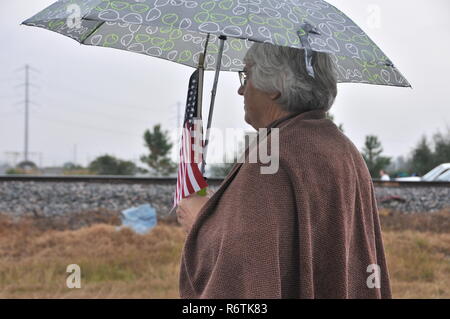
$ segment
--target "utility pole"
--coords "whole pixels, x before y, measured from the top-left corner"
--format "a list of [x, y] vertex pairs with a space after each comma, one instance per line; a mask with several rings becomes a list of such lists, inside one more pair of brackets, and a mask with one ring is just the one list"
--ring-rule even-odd
[[[21, 157], [22, 153], [24, 158], [24, 162], [30, 161], [30, 156], [39, 155], [39, 153], [29, 153], [29, 126], [30, 108], [30, 104], [34, 104], [30, 99], [30, 86], [37, 87], [30, 82], [30, 71], [41, 73], [32, 67], [27, 63], [25, 66], [25, 82], [16, 86], [16, 87], [20, 87], [24, 86], [25, 90], [25, 97], [24, 101], [19, 102], [20, 104], [24, 103], [24, 111], [25, 115], [24, 122], [24, 141], [23, 152], [11, 152], [6, 152], [7, 156], [12, 156], [14, 166], [16, 165], [17, 157]], [[16, 70], [17, 71], [22, 71], [23, 67]], [[40, 162], [42, 162], [41, 157], [40, 158]]]
[[177, 105], [177, 127], [181, 127], [182, 125], [181, 118], [181, 114], [180, 110], [181, 106], [181, 104], [178, 100]]
[[74, 155], [73, 160], [73, 164], [76, 165], [77, 159], [77, 144], [74, 144], [73, 157]]
[[[178, 101], [177, 101], [175, 105], [171, 105], [170, 108], [173, 109], [173, 107], [176, 107], [176, 115], [175, 115], [170, 116], [170, 120], [171, 122], [175, 120], [176, 122], [176, 123], [175, 127], [178, 128], [182, 127], [183, 123], [182, 112], [182, 103]], [[175, 117], [176, 116], [176, 119]]]
[[8, 157], [12, 159], [12, 165], [15, 167], [17, 163], [17, 158], [21, 155], [20, 152], [11, 151], [9, 152], [4, 152], [6, 157]]
[[25, 161], [28, 161], [28, 142], [29, 126], [28, 128], [29, 122], [29, 66], [28, 63], [25, 67], [25, 138], [24, 153]]
[[[25, 83], [18, 86], [24, 86], [25, 90], [25, 98], [24, 102], [25, 110], [24, 137], [24, 161], [29, 161], [29, 126], [30, 104], [34, 104], [30, 99], [30, 86], [37, 87], [30, 82], [30, 71], [41, 73], [32, 67], [28, 64], [25, 65]], [[23, 71], [23, 68], [19, 69]]]

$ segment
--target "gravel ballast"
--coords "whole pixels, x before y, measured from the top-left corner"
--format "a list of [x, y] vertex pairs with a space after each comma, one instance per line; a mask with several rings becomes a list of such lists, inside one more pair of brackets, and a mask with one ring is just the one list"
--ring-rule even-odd
[[[165, 184], [114, 184], [78, 182], [37, 182], [8, 181], [0, 183], [0, 212], [13, 216], [29, 216], [50, 217], [90, 210], [102, 209], [120, 211], [131, 207], [149, 203], [155, 208], [159, 216], [163, 217], [170, 211], [173, 201], [174, 186]], [[407, 212], [418, 212], [422, 213], [437, 211], [450, 208], [450, 187], [385, 187], [375, 186], [378, 208], [385, 208]], [[210, 186], [213, 190], [217, 189], [218, 184]]]

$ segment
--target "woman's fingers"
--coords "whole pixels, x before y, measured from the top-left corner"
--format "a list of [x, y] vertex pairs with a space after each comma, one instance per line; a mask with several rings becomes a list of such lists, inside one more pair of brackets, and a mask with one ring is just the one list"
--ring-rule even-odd
[[179, 205], [177, 209], [176, 208], [177, 221], [181, 224], [184, 219], [185, 213], [185, 212]]
[[194, 193], [188, 197], [181, 200], [176, 211], [177, 216], [177, 220], [182, 227], [186, 232], [190, 232], [189, 231], [203, 205], [208, 201], [209, 197], [207, 196], [200, 196]]
[[185, 211], [196, 215], [200, 210], [205, 203], [207, 202], [209, 198], [205, 196], [200, 196], [196, 194], [193, 194], [188, 197], [180, 201], [179, 206]]

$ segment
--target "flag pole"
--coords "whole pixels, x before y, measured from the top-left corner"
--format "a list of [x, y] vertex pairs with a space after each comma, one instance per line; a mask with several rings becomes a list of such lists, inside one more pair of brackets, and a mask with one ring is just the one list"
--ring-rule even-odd
[[[201, 119], [202, 117], [203, 87], [204, 79], [205, 59], [207, 51], [208, 44], [209, 44], [210, 35], [208, 32], [207, 34], [203, 53], [200, 54], [197, 68], [199, 72], [198, 84], [197, 91], [197, 111], [195, 115], [195, 117]], [[206, 195], [206, 188], [202, 189], [196, 193], [203, 196]], [[175, 204], [169, 212], [168, 215], [170, 215], [174, 212], [177, 207]], [[204, 171], [202, 171], [202, 175], [204, 175]]]
[[221, 62], [223, 53], [224, 43], [227, 37], [221, 34], [219, 37], [220, 42], [219, 47], [218, 58], [217, 56], [215, 75], [213, 86], [211, 93], [211, 99], [207, 126], [206, 135], [203, 152], [203, 158], [201, 170], [202, 174], [205, 172], [206, 158], [209, 141], [210, 127], [211, 127], [212, 117], [214, 109], [215, 99], [216, 94], [219, 75], [221, 66]]

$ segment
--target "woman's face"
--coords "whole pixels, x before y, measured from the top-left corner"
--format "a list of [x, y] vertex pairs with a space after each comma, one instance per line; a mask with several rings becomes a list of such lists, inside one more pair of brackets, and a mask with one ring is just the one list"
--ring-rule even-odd
[[244, 97], [244, 101], [245, 121], [256, 129], [262, 127], [264, 120], [265, 107], [268, 101], [267, 94], [260, 90], [254, 87], [252, 81], [250, 80], [251, 74], [250, 66], [246, 65], [244, 68], [244, 72], [246, 72], [247, 76], [247, 80], [245, 84], [240, 86], [238, 90], [238, 94]]

